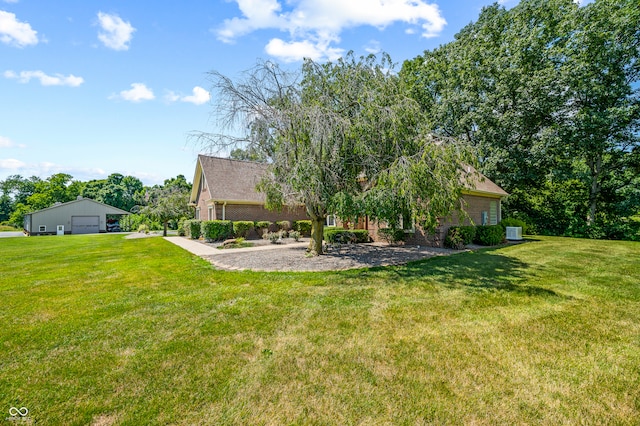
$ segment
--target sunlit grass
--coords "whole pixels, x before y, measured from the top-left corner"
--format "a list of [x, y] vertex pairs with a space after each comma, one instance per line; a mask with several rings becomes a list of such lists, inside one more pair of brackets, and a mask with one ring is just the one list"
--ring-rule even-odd
[[640, 424], [640, 243], [545, 238], [516, 246], [436, 258], [402, 267], [330, 273], [263, 273], [215, 271], [209, 264], [158, 238], [126, 240], [120, 235], [10, 238], [0, 241], [0, 295], [3, 301], [0, 318], [0, 411], [25, 406], [38, 424], [413, 424]]

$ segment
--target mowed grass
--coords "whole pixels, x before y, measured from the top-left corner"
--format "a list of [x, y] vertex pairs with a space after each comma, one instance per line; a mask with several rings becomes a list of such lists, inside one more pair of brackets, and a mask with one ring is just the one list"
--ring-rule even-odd
[[401, 267], [330, 273], [245, 273], [216, 271], [208, 264], [160, 238], [127, 240], [117, 235], [81, 236], [17, 238], [0, 240], [0, 412], [3, 419], [10, 407], [28, 407], [30, 418], [39, 424], [185, 424], [407, 424], [603, 424], [640, 425], [640, 243], [545, 238], [519, 245], [427, 260]]

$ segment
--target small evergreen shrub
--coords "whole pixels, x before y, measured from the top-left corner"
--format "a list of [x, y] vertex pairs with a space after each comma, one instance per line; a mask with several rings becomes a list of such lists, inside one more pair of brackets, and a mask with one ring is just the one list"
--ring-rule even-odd
[[185, 236], [186, 236], [192, 239], [199, 239], [201, 235], [201, 220], [191, 219], [193, 220], [187, 220], [183, 223], [183, 227], [185, 232]]
[[500, 244], [504, 242], [506, 237], [504, 228], [499, 225], [491, 225], [487, 226], [476, 226], [476, 234], [474, 242], [481, 245], [490, 246], [496, 245]]
[[276, 224], [280, 230], [287, 231], [291, 230], [292, 228], [292, 224], [290, 221], [286, 220], [282, 221], [277, 221]]
[[289, 237], [294, 239], [297, 243], [299, 241], [301, 236], [299, 231], [290, 231], [289, 233]]
[[401, 229], [387, 228], [378, 229], [378, 235], [381, 239], [389, 244], [396, 244], [401, 242], [405, 240], [406, 236], [405, 232]]
[[254, 227], [254, 222], [250, 221], [233, 221], [233, 234], [237, 237], [247, 238], [249, 234]]
[[444, 246], [451, 249], [460, 250], [464, 248], [466, 244], [465, 241], [465, 237], [461, 228], [463, 227], [453, 226], [448, 229], [447, 234], [444, 241]]
[[282, 242], [282, 237], [283, 235], [281, 231], [277, 231], [279, 232], [266, 232], [263, 236], [263, 238], [268, 240], [273, 244], [278, 244]]
[[[453, 226], [449, 228], [447, 235], [448, 236], [452, 229], [461, 236], [464, 245], [467, 245], [473, 242], [476, 235], [476, 226]], [[445, 243], [446, 245], [446, 240]]]
[[149, 232], [149, 226], [146, 224], [141, 224], [140, 226], [139, 224], [138, 231], [140, 233], [144, 233], [148, 234]]
[[227, 220], [214, 220], [210, 221], [203, 221], [201, 224], [201, 233], [205, 240], [208, 242], [224, 240], [230, 238], [233, 234], [233, 230], [231, 221]]
[[293, 224], [293, 229], [299, 232], [301, 235], [306, 236], [310, 236], [311, 232], [312, 224], [311, 220], [298, 220], [300, 221], [295, 221]]
[[271, 222], [267, 221], [257, 221], [255, 222], [254, 223], [254, 227], [257, 233], [262, 237], [269, 228], [271, 224]]

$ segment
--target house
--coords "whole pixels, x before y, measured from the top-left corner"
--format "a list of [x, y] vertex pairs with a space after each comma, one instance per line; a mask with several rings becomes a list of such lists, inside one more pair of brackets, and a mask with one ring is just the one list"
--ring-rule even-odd
[[24, 218], [24, 230], [27, 235], [43, 235], [82, 234], [99, 233], [119, 231], [119, 220], [124, 214], [128, 216], [129, 212], [86, 198], [79, 197], [76, 200], [64, 203], [57, 203], [48, 208], [26, 214]]
[[[256, 191], [255, 187], [267, 168], [267, 164], [198, 155], [190, 202], [196, 209], [195, 218], [203, 220], [247, 220], [251, 221], [266, 220], [273, 222], [284, 220], [297, 220], [308, 219], [304, 207], [285, 208], [282, 212], [269, 211], [264, 207], [265, 195]], [[471, 186], [463, 191], [463, 205], [468, 217], [463, 224], [487, 225], [498, 224], [501, 219], [501, 200], [508, 195], [503, 189], [471, 167], [467, 167], [466, 171], [472, 178]], [[408, 243], [441, 246], [449, 226], [461, 224], [454, 214], [451, 218], [443, 218], [436, 232], [429, 234], [408, 220], [404, 223], [408, 236]], [[374, 240], [379, 239], [377, 230], [383, 226], [364, 217], [354, 227], [360, 229], [367, 229]], [[326, 226], [331, 227], [344, 225], [334, 216], [328, 216]]]
[[[470, 166], [466, 166], [466, 172], [470, 178], [469, 184], [465, 184], [466, 188], [462, 190], [462, 207], [468, 216], [462, 223], [455, 213], [446, 218], [441, 218], [435, 232], [429, 233], [410, 221], [403, 223], [407, 237], [406, 242], [410, 244], [437, 246], [442, 246], [449, 227], [457, 225], [496, 225], [502, 220], [502, 202], [509, 194], [496, 184]], [[355, 227], [368, 230], [373, 240], [379, 240], [377, 230], [383, 226], [365, 219], [360, 221]]]
[[189, 204], [195, 207], [195, 219], [206, 220], [257, 221], [267, 221], [274, 222], [287, 220], [292, 221], [308, 219], [304, 206], [285, 206], [281, 212], [271, 211], [264, 207], [266, 198], [264, 194], [257, 192], [255, 188], [259, 180], [266, 172], [268, 164], [199, 155], [197, 161]]

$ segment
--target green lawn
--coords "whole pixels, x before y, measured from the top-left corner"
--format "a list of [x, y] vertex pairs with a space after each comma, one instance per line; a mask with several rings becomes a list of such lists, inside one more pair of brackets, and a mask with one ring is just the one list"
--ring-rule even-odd
[[120, 235], [14, 238], [0, 240], [0, 418], [4, 421], [10, 407], [27, 407], [36, 424], [131, 424], [340, 424], [488, 424], [640, 424], [640, 243], [544, 238], [526, 244], [432, 259], [402, 267], [332, 273], [245, 273], [216, 271], [208, 264], [160, 238], [126, 240]]

